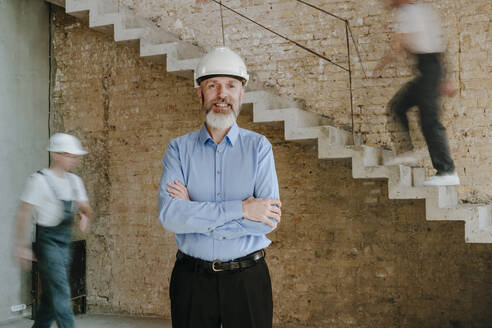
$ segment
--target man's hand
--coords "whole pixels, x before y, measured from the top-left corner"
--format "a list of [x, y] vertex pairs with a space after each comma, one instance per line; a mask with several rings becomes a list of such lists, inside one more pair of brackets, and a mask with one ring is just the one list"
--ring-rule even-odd
[[16, 245], [15, 251], [15, 255], [18, 260], [20, 265], [22, 269], [26, 270], [30, 270], [31, 269], [31, 265], [33, 261], [37, 261], [31, 248], [27, 246], [18, 244], [20, 245]]
[[272, 218], [278, 222], [280, 222], [281, 214], [281, 203], [279, 199], [259, 198], [249, 197], [248, 199], [242, 202], [243, 213], [243, 217], [250, 220], [265, 223], [274, 228], [274, 223], [269, 219]]
[[14, 256], [18, 261], [21, 267], [26, 270], [30, 270], [32, 261], [36, 261], [35, 257], [29, 242], [23, 242], [26, 240], [27, 224], [28, 220], [31, 216], [35, 209], [35, 205], [21, 201], [19, 207], [17, 214], [17, 241], [13, 248]]
[[439, 92], [440, 94], [448, 97], [452, 97], [457, 93], [458, 89], [453, 86], [451, 82], [452, 81], [446, 80], [439, 85]]
[[80, 220], [79, 227], [81, 232], [85, 233], [89, 231], [90, 222], [88, 217], [85, 215], [81, 213], [80, 214]]
[[190, 200], [189, 194], [187, 189], [185, 185], [178, 181], [173, 181], [175, 182], [168, 183], [166, 191], [169, 192], [169, 193], [171, 197], [186, 200]]
[[78, 202], [79, 211], [80, 219], [79, 226], [80, 230], [84, 233], [89, 231], [90, 223], [90, 219], [91, 219], [93, 215], [93, 211], [88, 201], [84, 201], [82, 202]]

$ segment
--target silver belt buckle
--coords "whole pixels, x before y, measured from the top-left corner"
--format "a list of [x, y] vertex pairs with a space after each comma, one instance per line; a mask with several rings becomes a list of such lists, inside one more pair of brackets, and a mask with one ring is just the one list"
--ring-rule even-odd
[[212, 262], [212, 268], [213, 272], [219, 272], [224, 271], [224, 269], [216, 268], [215, 265], [219, 263], [221, 263], [221, 261], [217, 260], [216, 260]]

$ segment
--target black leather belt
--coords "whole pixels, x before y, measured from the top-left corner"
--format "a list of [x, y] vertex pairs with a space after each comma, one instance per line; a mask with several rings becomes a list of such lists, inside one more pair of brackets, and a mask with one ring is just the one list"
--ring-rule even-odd
[[255, 265], [261, 259], [265, 257], [265, 252], [263, 249], [243, 257], [227, 262], [223, 262], [218, 260], [212, 261], [206, 261], [192, 257], [178, 250], [176, 257], [178, 261], [179, 260], [186, 261], [192, 263], [200, 268], [214, 272], [228, 271], [237, 270], [250, 267]]

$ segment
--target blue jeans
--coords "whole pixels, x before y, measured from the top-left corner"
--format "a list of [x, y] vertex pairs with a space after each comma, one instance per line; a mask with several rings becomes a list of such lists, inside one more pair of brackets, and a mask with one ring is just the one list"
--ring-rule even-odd
[[37, 226], [36, 239], [37, 248], [36, 253], [42, 290], [40, 306], [36, 315], [35, 322], [32, 328], [49, 328], [54, 320], [59, 328], [75, 328], [74, 316], [72, 310], [71, 296], [68, 278], [70, 263], [71, 221], [72, 216], [71, 209], [71, 202], [64, 201], [65, 211], [65, 218], [58, 226], [50, 227]]

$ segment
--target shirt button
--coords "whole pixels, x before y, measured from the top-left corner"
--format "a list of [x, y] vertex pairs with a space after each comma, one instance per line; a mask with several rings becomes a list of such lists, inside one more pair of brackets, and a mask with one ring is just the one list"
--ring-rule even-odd
[[217, 174], [221, 174], [221, 171], [219, 170], [218, 169]]
[[221, 196], [221, 192], [218, 192], [217, 195], [218, 196], [220, 197]]

